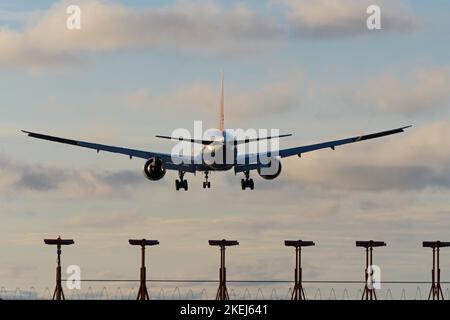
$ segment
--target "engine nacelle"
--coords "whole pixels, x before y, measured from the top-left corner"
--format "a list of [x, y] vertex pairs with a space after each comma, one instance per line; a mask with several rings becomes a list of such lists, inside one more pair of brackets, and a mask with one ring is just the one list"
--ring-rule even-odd
[[270, 166], [268, 167], [262, 168], [258, 168], [257, 170], [259, 175], [264, 179], [268, 180], [272, 180], [276, 178], [280, 175], [282, 168], [281, 162], [280, 158], [276, 157], [278, 158], [272, 158], [270, 161]]
[[156, 181], [162, 179], [165, 175], [167, 170], [163, 168], [161, 159], [157, 158], [150, 158], [145, 164], [143, 170], [144, 174], [149, 180]]

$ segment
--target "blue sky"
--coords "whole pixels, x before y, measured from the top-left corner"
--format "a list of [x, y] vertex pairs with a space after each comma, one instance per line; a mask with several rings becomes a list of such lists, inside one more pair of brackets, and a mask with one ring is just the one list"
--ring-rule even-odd
[[[280, 245], [286, 237], [308, 237], [320, 244], [310, 254], [311, 279], [359, 278], [360, 253], [353, 248], [353, 241], [362, 237], [380, 238], [392, 242], [380, 259], [386, 278], [428, 280], [428, 254], [418, 247], [422, 240], [448, 237], [450, 171], [448, 149], [449, 120], [450, 50], [449, 2], [443, 1], [378, 1], [382, 9], [382, 30], [366, 31], [364, 1], [202, 1], [85, 1], [75, 1], [82, 9], [84, 29], [74, 35], [64, 29], [66, 1], [3, 1], [0, 5], [0, 76], [2, 122], [0, 152], [1, 223], [0, 228], [0, 287], [45, 286], [52, 282], [52, 251], [40, 244], [42, 238], [62, 233], [79, 241], [67, 254], [67, 263], [80, 264], [86, 277], [133, 277], [135, 269], [119, 256], [135, 259], [138, 255], [125, 244], [128, 237], [158, 237], [165, 248], [157, 249], [153, 277], [216, 277], [214, 254], [206, 244], [208, 237], [236, 237], [243, 244], [231, 259], [235, 269], [233, 278], [272, 277], [291, 279], [291, 255]], [[168, 152], [173, 144], [153, 138], [157, 134], [170, 134], [175, 128], [193, 128], [193, 120], [204, 120], [207, 127], [218, 126], [219, 70], [225, 70], [226, 126], [233, 128], [276, 128], [295, 135], [281, 142], [283, 146], [293, 146], [411, 124], [415, 125], [407, 134], [328, 152], [324, 151], [284, 162], [282, 175], [271, 184], [255, 176], [256, 190], [252, 193], [241, 193], [238, 178], [231, 173], [212, 175], [213, 188], [206, 194], [201, 187], [202, 176], [190, 177], [190, 192], [179, 194], [172, 189], [176, 175], [169, 172], [161, 182], [148, 182], [141, 174], [143, 162], [29, 139], [19, 133], [21, 128], [98, 142]], [[443, 270], [450, 270], [449, 259], [443, 255]], [[185, 257], [191, 257], [185, 266], [179, 263]], [[264, 261], [261, 271], [254, 261]], [[95, 19], [101, 13], [103, 24]], [[330, 11], [330, 3], [339, 5]]]

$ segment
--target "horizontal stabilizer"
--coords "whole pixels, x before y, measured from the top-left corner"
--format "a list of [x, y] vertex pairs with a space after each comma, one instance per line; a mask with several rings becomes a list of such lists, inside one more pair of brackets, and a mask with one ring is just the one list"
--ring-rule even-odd
[[292, 134], [285, 134], [276, 136], [271, 136], [255, 138], [240, 140], [236, 140], [235, 143], [236, 145], [239, 144], [254, 142], [256, 142], [262, 140], [269, 140], [271, 139], [280, 138], [292, 136]]
[[188, 142], [201, 144], [204, 145], [209, 145], [215, 142], [216, 141], [210, 140], [206, 140], [192, 139], [180, 137], [176, 137], [166, 136], [156, 135], [157, 138], [170, 139], [168, 140], [183, 141]]
[[[201, 144], [204, 145], [209, 145], [215, 142], [219, 142], [221, 141], [207, 140], [193, 139], [189, 138], [177, 137], [166, 136], [156, 135], [157, 138], [161, 138], [166, 139], [177, 141], [182, 141]], [[247, 143], [256, 142], [262, 140], [268, 140], [272, 139], [285, 137], [292, 136], [292, 134], [283, 134], [285, 135], [272, 136], [253, 138], [249, 138], [242, 140], [235, 140], [234, 143], [235, 145]]]

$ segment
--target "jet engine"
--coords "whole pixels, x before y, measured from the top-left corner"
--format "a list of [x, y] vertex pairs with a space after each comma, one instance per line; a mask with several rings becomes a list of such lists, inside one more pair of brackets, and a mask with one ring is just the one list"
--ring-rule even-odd
[[162, 179], [165, 175], [167, 170], [163, 168], [161, 159], [157, 158], [150, 158], [145, 164], [143, 170], [144, 174], [149, 180], [156, 181]]
[[257, 170], [259, 175], [264, 179], [268, 180], [272, 180], [276, 178], [280, 175], [282, 168], [281, 161], [279, 157], [270, 159], [270, 164], [268, 167], [258, 168]]

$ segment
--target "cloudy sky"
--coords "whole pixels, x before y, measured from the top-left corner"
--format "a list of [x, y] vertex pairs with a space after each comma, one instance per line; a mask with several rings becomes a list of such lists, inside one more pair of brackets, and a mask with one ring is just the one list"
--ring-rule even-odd
[[[3, 1], [0, 5], [0, 85], [1, 89], [0, 166], [0, 288], [53, 287], [54, 249], [43, 246], [42, 239], [59, 235], [76, 239], [76, 245], [64, 251], [64, 263], [81, 265], [83, 278], [137, 278], [139, 252], [126, 244], [129, 237], [159, 238], [161, 245], [151, 251], [151, 278], [217, 278], [218, 253], [206, 244], [210, 238], [236, 238], [242, 243], [229, 254], [228, 279], [291, 279], [294, 253], [281, 245], [286, 238], [315, 240], [318, 246], [305, 251], [305, 278], [312, 280], [359, 280], [361, 275], [364, 253], [354, 247], [354, 240], [381, 239], [389, 244], [375, 255], [385, 280], [429, 280], [431, 256], [421, 245], [421, 240], [450, 240], [450, 118], [450, 5], [445, 1], [362, 1], [358, 0], [176, 1], [51, 1]], [[150, 182], [141, 174], [143, 161], [29, 139], [18, 131], [22, 129], [147, 150], [170, 151], [172, 143], [153, 138], [157, 134], [169, 134], [178, 127], [193, 130], [193, 120], [203, 120], [205, 127], [218, 127], [219, 71], [225, 70], [226, 127], [233, 128], [276, 128], [295, 135], [282, 141], [283, 148], [413, 124], [409, 132], [379, 140], [309, 154], [285, 161], [279, 179], [269, 182], [254, 175], [256, 191], [241, 192], [239, 178], [231, 172], [211, 175], [212, 189], [205, 192], [201, 187], [202, 175], [188, 176], [190, 192], [174, 191], [175, 172], [158, 182]], [[369, 31], [366, 27], [366, 7], [375, 2], [381, 7], [382, 30]], [[82, 30], [66, 30], [67, 5], [78, 4], [82, 11]], [[450, 253], [442, 252], [442, 278], [450, 278]]]

